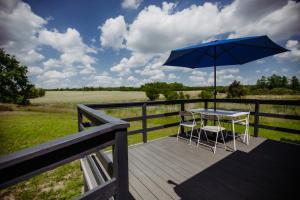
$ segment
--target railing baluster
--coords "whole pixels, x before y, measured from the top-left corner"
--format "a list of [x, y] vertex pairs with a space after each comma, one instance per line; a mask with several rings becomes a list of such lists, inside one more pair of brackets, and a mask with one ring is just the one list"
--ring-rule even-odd
[[78, 118], [77, 116], [78, 122], [78, 130], [79, 132], [82, 131], [82, 124], [83, 122], [82, 117], [82, 113], [81, 113], [79, 108], [77, 108], [77, 112]]
[[[181, 103], [181, 109], [179, 110], [184, 111], [185, 109], [185, 105], [183, 101]], [[184, 134], [185, 131], [183, 126], [180, 126], [181, 134]], [[183, 115], [182, 117], [181, 115], [181, 120], [184, 121], [185, 120]]]
[[142, 107], [142, 121], [143, 137], [143, 142], [146, 143], [147, 143], [147, 105], [145, 102]]
[[254, 124], [254, 137], [258, 137], [259, 129], [259, 115], [260, 103], [258, 99], [255, 103], [255, 109]]
[[125, 128], [124, 130], [118, 131], [115, 132], [115, 143], [113, 151], [113, 175], [117, 180], [117, 184], [116, 199], [128, 199], [129, 197], [129, 190], [128, 159], [128, 146], [127, 131]]

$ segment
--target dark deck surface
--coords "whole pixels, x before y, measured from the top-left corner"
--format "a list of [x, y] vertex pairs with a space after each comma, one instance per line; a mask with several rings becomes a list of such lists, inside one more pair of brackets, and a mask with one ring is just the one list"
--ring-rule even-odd
[[[169, 137], [147, 143], [129, 147], [129, 186], [132, 197], [136, 199], [215, 199], [290, 199], [299, 199], [299, 168], [300, 146], [258, 138], [251, 138], [248, 146], [240, 142], [236, 142], [238, 151], [234, 152], [222, 149], [221, 144], [214, 155], [209, 148], [201, 146], [197, 148], [195, 144], [189, 145], [184, 139], [177, 142], [175, 137]], [[232, 142], [227, 142], [227, 146], [232, 146]]]

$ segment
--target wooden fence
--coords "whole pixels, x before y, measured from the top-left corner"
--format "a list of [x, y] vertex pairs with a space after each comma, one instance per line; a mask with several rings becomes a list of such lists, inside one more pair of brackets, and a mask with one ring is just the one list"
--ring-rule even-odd
[[[180, 105], [180, 109], [181, 111], [185, 110], [185, 105], [192, 103], [204, 103], [204, 108], [208, 109], [208, 103], [214, 103], [216, 100], [210, 99], [190, 99], [186, 100], [157, 101], [132, 102], [124, 103], [115, 103], [93, 104], [87, 105], [91, 108], [96, 109], [115, 109], [128, 108], [141, 107], [141, 116], [123, 118], [124, 121], [132, 122], [133, 121], [142, 121], [142, 128], [140, 129], [132, 130], [128, 132], [128, 135], [143, 133], [143, 142], [147, 142], [147, 133], [149, 132], [158, 130], [175, 126], [178, 126], [178, 122], [161, 125], [153, 127], [147, 127], [147, 119], [161, 118], [166, 117], [178, 115], [178, 111], [158, 114], [147, 114], [147, 108], [150, 106], [175, 105]], [[259, 129], [261, 128], [271, 130], [279, 131], [296, 134], [300, 134], [300, 130], [298, 130], [276, 126], [272, 126], [260, 124], [260, 117], [279, 118], [283, 119], [287, 119], [300, 120], [300, 116], [296, 115], [281, 114], [260, 112], [261, 105], [281, 105], [296, 106], [300, 106], [300, 100], [268, 100], [246, 99], [216, 99], [217, 103], [222, 103], [247, 104], [254, 105], [254, 110], [249, 113], [254, 116], [254, 123], [249, 124], [254, 127], [254, 135], [256, 138], [259, 134]]]

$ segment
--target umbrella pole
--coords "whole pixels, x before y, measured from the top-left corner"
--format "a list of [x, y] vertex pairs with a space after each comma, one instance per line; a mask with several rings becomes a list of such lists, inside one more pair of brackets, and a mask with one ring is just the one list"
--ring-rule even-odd
[[216, 50], [216, 46], [214, 46], [214, 111], [216, 111], [216, 97], [217, 93], [216, 88], [216, 61], [217, 55]]
[[217, 93], [216, 88], [216, 65], [214, 65], [214, 111], [216, 111], [216, 97]]

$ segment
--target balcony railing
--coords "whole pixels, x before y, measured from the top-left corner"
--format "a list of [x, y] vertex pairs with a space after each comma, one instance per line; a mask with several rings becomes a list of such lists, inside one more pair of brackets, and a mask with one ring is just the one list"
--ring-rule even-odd
[[[148, 128], [147, 121], [149, 119], [160, 118], [178, 115], [178, 111], [156, 114], [147, 114], [147, 110], [148, 106], [180, 105], [180, 110], [185, 110], [186, 104], [197, 103], [204, 103], [204, 108], [208, 108], [208, 104], [215, 101], [211, 99], [191, 99], [189, 100], [157, 101], [153, 101], [122, 103], [110, 103], [100, 104], [78, 105], [78, 133], [61, 138], [30, 148], [4, 156], [0, 158], [0, 190], [17, 183], [75, 160], [85, 157], [109, 146], [113, 146], [112, 151], [113, 162], [105, 167], [109, 171], [110, 179], [103, 183], [85, 192], [80, 198], [83, 199], [106, 199], [113, 196], [117, 199], [126, 199], [129, 197], [128, 166], [128, 150], [127, 135], [136, 134], [143, 134], [143, 142], [147, 142], [147, 136], [149, 132], [166, 128], [177, 126], [178, 122], [171, 123]], [[300, 116], [284, 114], [266, 113], [260, 111], [260, 105], [283, 105], [300, 106], [300, 101], [296, 100], [265, 100], [243, 99], [217, 99], [217, 103], [226, 103], [249, 104], [254, 105], [254, 110], [250, 112], [254, 117], [254, 122], [250, 125], [254, 126], [254, 136], [258, 137], [260, 128], [281, 131], [289, 133], [300, 134], [300, 130], [260, 124], [260, 117], [265, 117], [300, 120]], [[128, 117], [121, 120], [96, 110], [100, 109], [132, 108], [135, 107], [141, 107], [141, 116]], [[142, 129], [132, 130], [128, 132], [129, 122], [134, 121], [142, 121]]]

